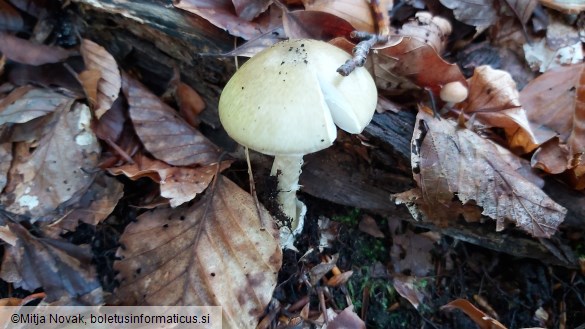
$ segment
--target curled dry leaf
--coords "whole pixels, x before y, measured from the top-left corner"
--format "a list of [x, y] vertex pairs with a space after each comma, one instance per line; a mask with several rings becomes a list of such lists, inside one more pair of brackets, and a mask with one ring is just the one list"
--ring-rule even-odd
[[[214, 25], [222, 29], [226, 30], [232, 35], [248, 40], [261, 35], [272, 30], [273, 26], [265, 20], [257, 19], [254, 23], [246, 18], [255, 14], [266, 5], [267, 1], [256, 1], [248, 2], [248, 6], [255, 7], [250, 12], [241, 17], [236, 14], [236, 9], [232, 0], [173, 0], [173, 5], [178, 8], [182, 9], [197, 15], [205, 19]], [[241, 13], [244, 13], [244, 8], [238, 3], [238, 7], [242, 8]], [[254, 3], [259, 5], [257, 7]]]
[[384, 234], [380, 229], [377, 224], [374, 218], [366, 214], [361, 219], [359, 223], [359, 230], [372, 236], [378, 238], [385, 238]]
[[[80, 50], [82, 56], [87, 70], [93, 73], [90, 75], [96, 77], [96, 71], [100, 73], [96, 91], [96, 85], [92, 83], [84, 84], [83, 87], [87, 94], [90, 101], [94, 100], [93, 107], [94, 113], [98, 119], [107, 111], [109, 110], [114, 102], [118, 97], [121, 86], [121, 76], [116, 62], [112, 55], [108, 53], [106, 49], [90, 40], [83, 39], [81, 43]], [[96, 97], [92, 99], [93, 94]], [[92, 80], [85, 80], [88, 82]]]
[[473, 320], [477, 324], [480, 329], [508, 329], [498, 321], [492, 318], [482, 311], [477, 308], [471, 303], [464, 299], [457, 299], [441, 307], [441, 310], [445, 310], [449, 311], [455, 309], [461, 310]]
[[38, 217], [44, 216], [53, 211], [64, 202], [75, 202], [74, 198], [80, 197], [79, 192], [87, 188], [93, 180], [92, 172], [97, 164], [100, 151], [100, 146], [90, 127], [91, 113], [87, 106], [80, 104], [72, 105], [73, 99], [57, 108], [52, 119], [45, 128], [44, 134], [38, 142], [20, 142], [15, 144], [14, 160], [9, 175], [9, 181], [0, 198], [6, 210], [17, 214]]
[[[353, 28], [355, 30], [373, 33], [375, 32], [375, 28], [371, 9], [369, 4], [367, 1], [359, 0], [337, 0], [333, 1], [329, 0], [303, 0], [306, 11], [310, 11], [325, 12], [340, 18], [349, 23]], [[382, 0], [383, 3], [387, 1]]]
[[16, 62], [32, 65], [39, 65], [59, 62], [72, 55], [73, 52], [59, 47], [36, 44], [28, 40], [22, 39], [7, 33], [0, 31], [0, 52], [4, 54], [9, 59]]
[[271, 4], [272, 4], [273, 0], [232, 0], [234, 7], [237, 16], [245, 20], [250, 21], [262, 13], [266, 11]]
[[264, 208], [257, 209], [253, 197], [226, 178], [219, 176], [213, 188], [198, 202], [190, 206], [182, 206], [178, 208], [156, 209], [140, 216], [137, 222], [128, 225], [119, 242], [125, 247], [119, 249], [117, 255], [122, 258], [113, 265], [119, 273], [120, 285], [116, 293], [118, 299], [128, 305], [221, 305], [223, 310], [223, 328], [255, 328], [259, 318], [271, 299], [282, 260], [282, 254], [278, 242], [278, 231], [273, 225], [271, 217]]
[[175, 110], [164, 103], [141, 84], [127, 75], [123, 75], [123, 90], [129, 105], [129, 113], [136, 132], [146, 149], [156, 158], [175, 166], [206, 165], [217, 162], [220, 154], [218, 148], [198, 131], [178, 116]]
[[415, 277], [398, 274], [393, 276], [393, 285], [396, 291], [404, 298], [409, 301], [412, 306], [416, 309], [418, 309], [418, 307], [424, 300], [425, 296], [421, 290], [422, 285], [417, 282], [418, 281]]
[[5, 253], [0, 272], [0, 277], [4, 280], [12, 283], [17, 287], [32, 291], [42, 287], [46, 295], [45, 301], [50, 302], [59, 300], [65, 302], [65, 305], [77, 305], [81, 303], [85, 305], [99, 305], [103, 303], [100, 283], [97, 278], [96, 272], [92, 262], [91, 251], [89, 247], [78, 246], [59, 239], [39, 238], [32, 235], [18, 224], [9, 222], [8, 226], [13, 233], [17, 235], [18, 239], [15, 246], [5, 246]]
[[63, 233], [74, 231], [80, 223], [85, 223], [94, 226], [103, 221], [111, 214], [118, 202], [123, 196], [124, 185], [114, 178], [108, 176], [101, 171], [95, 178], [90, 186], [80, 198], [78, 202], [65, 210], [66, 215], [58, 221], [47, 226], [43, 227], [43, 231], [50, 236], [56, 238]]
[[286, 12], [283, 15], [283, 25], [285, 33], [289, 38], [300, 38], [323, 40], [327, 41], [337, 37], [342, 37], [348, 40], [351, 33], [354, 29], [350, 23], [339, 17], [326, 12], [299, 10], [298, 11]]
[[[148, 177], [160, 184], [161, 197], [170, 199], [170, 203], [171, 207], [176, 207], [186, 202], [193, 200], [197, 195], [205, 190], [215, 175], [218, 171], [217, 165], [211, 165], [204, 167], [191, 168], [187, 167], [173, 167], [161, 161], [151, 159], [143, 155], [138, 155], [134, 157], [134, 163], [118, 167], [107, 169], [111, 174], [118, 175], [124, 174], [131, 179], [134, 180], [144, 177]], [[219, 173], [229, 166], [229, 162], [222, 162]]]
[[538, 4], [538, 0], [505, 0], [505, 1], [524, 26], [528, 21], [532, 15], [535, 9]]
[[[548, 143], [555, 143], [560, 150], [549, 144], [535, 153], [532, 159], [532, 164], [539, 164], [538, 167], [551, 173], [559, 173], [583, 163], [579, 156], [585, 152], [585, 63], [558, 68], [548, 71], [529, 83], [521, 92], [520, 99], [535, 132], [541, 143], [557, 135], [558, 139], [552, 140]], [[558, 157], [563, 155], [564, 161], [560, 162]]]
[[[418, 87], [430, 90], [438, 97], [440, 91], [443, 86], [450, 82], [458, 81], [465, 85], [468, 83], [456, 64], [450, 64], [442, 59], [436, 51], [429, 45], [417, 39], [404, 37], [398, 44], [380, 49], [376, 49], [372, 57], [374, 76], [377, 86], [385, 91], [389, 91], [396, 88], [407, 89], [411, 88], [404, 81], [405, 78], [418, 86]], [[397, 77], [403, 78], [397, 80]]]
[[475, 69], [474, 74], [469, 81], [469, 95], [466, 102], [461, 105], [463, 112], [469, 115], [474, 115], [476, 120], [490, 127], [504, 128], [511, 149], [523, 153], [527, 153], [532, 151], [538, 146], [538, 142], [532, 131], [531, 127], [525, 112], [521, 105], [516, 84], [509, 73], [505, 71], [493, 69], [489, 66], [480, 66]]
[[472, 201], [483, 209], [482, 214], [496, 220], [496, 231], [503, 230], [506, 221], [514, 222], [520, 228], [535, 237], [550, 237], [565, 217], [567, 210], [553, 201], [536, 185], [524, 177], [518, 172], [524, 168], [521, 160], [502, 147], [488, 140], [483, 139], [470, 130], [457, 128], [456, 124], [448, 120], [435, 120], [422, 109], [418, 114], [412, 142], [412, 164], [415, 180], [420, 188], [425, 202], [448, 206], [456, 195], [463, 205]]
[[8, 123], [24, 123], [39, 117], [49, 114], [71, 102], [70, 98], [62, 94], [53, 91], [49, 89], [37, 88], [30, 86], [23, 86], [14, 90], [4, 98], [0, 100], [0, 125]]
[[410, 20], [400, 28], [390, 32], [399, 37], [411, 37], [431, 46], [439, 55], [444, 51], [448, 38], [452, 31], [451, 23], [446, 19], [439, 16], [434, 16], [428, 12], [418, 12], [415, 16], [415, 18]]
[[439, 0], [446, 7], [453, 10], [454, 15], [456, 19], [468, 25], [475, 26], [478, 33], [484, 30], [488, 27], [496, 23], [497, 19], [497, 14], [494, 0], [475, 1], [457, 0]]

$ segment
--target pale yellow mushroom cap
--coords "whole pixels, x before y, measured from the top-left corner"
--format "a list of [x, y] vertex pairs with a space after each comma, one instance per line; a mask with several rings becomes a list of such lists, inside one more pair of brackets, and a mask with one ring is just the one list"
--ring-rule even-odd
[[468, 96], [468, 88], [462, 83], [458, 81], [454, 81], [446, 84], [440, 91], [440, 99], [446, 102], [457, 103], [464, 101]]
[[378, 98], [375, 83], [365, 68], [358, 68], [347, 77], [343, 77], [336, 72], [337, 68], [351, 58], [349, 54], [334, 46], [322, 41], [297, 39], [280, 42], [254, 56], [239, 69], [225, 86], [219, 101], [219, 114], [223, 127], [232, 138], [241, 144], [259, 152], [270, 155], [285, 154], [307, 154], [329, 147], [336, 138], [336, 125], [350, 133], [360, 133], [372, 119]]

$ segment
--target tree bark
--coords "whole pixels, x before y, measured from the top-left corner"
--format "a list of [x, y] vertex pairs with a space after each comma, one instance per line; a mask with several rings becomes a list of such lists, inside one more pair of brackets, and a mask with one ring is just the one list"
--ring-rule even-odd
[[[391, 194], [407, 190], [415, 186], [410, 168], [410, 140], [412, 135], [415, 117], [414, 112], [378, 113], [363, 134], [369, 146], [363, 147], [357, 137], [342, 134], [334, 147], [307, 156], [301, 177], [302, 192], [339, 204], [369, 210], [390, 218], [408, 221], [412, 223], [473, 244], [521, 257], [535, 258], [554, 265], [577, 267], [577, 260], [565, 243], [556, 237], [546, 241], [538, 241], [514, 229], [508, 229], [500, 233], [494, 232], [495, 225], [474, 223], [470, 224], [455, 220], [447, 227], [438, 227], [428, 222], [416, 222], [404, 207], [396, 207], [390, 198]], [[233, 149], [234, 144], [222, 129], [218, 118], [217, 105], [222, 88], [235, 70], [234, 59], [217, 55], [233, 50], [235, 39], [201, 18], [157, 1], [107, 1], [74, 0], [78, 8], [83, 37], [92, 39], [108, 49], [119, 61], [124, 69], [138, 72], [146, 85], [159, 94], [164, 91], [176, 68], [180, 71], [182, 80], [194, 88], [206, 101], [207, 107], [202, 116], [203, 125], [202, 131], [216, 143], [227, 149]], [[562, 227], [582, 227], [585, 216], [585, 198], [583, 194], [570, 192], [556, 182], [548, 183], [545, 189], [551, 197], [570, 210]], [[255, 166], [257, 184], [270, 171], [270, 161], [262, 157], [256, 157]]]

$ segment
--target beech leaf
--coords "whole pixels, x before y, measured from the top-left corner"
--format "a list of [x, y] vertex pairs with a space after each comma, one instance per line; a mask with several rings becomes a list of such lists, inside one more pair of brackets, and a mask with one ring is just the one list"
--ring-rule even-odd
[[97, 164], [100, 151], [100, 146], [90, 127], [91, 113], [87, 106], [80, 104], [72, 105], [73, 99], [56, 110], [53, 120], [45, 128], [44, 134], [38, 142], [20, 142], [15, 145], [15, 159], [9, 174], [9, 182], [0, 198], [6, 210], [17, 214], [38, 217], [46, 215], [63, 203], [67, 201], [71, 202], [73, 197], [79, 197], [78, 192], [87, 188], [91, 183], [93, 179], [91, 172]]
[[74, 52], [59, 47], [36, 44], [28, 40], [22, 39], [4, 32], [0, 32], [0, 52], [4, 54], [9, 59], [20, 63], [32, 65], [39, 65], [59, 62], [72, 55]]
[[[329, 0], [303, 0], [306, 11], [315, 11], [328, 13], [347, 21], [356, 30], [373, 33], [375, 30], [371, 9], [367, 1], [357, 0], [337, 0], [333, 1]], [[381, 6], [387, 2], [383, 0]]]
[[480, 310], [467, 300], [463, 299], [457, 299], [441, 307], [441, 310], [450, 310], [457, 309], [463, 311], [467, 315], [477, 324], [480, 329], [507, 329], [505, 326], [495, 319], [492, 318], [482, 311]]
[[[176, 207], [195, 198], [197, 195], [205, 190], [217, 172], [217, 166], [211, 165], [204, 167], [191, 168], [187, 167], [173, 167], [161, 161], [151, 159], [143, 155], [138, 155], [134, 157], [134, 163], [108, 169], [109, 172], [115, 175], [119, 175], [123, 174], [133, 180], [144, 177], [148, 177], [160, 184], [161, 197], [170, 199], [170, 203], [171, 207]], [[222, 162], [220, 172], [230, 165], [226, 162]]]
[[536, 148], [538, 143], [533, 133], [529, 122], [525, 112], [520, 103], [518, 90], [512, 77], [508, 72], [494, 69], [486, 65], [475, 68], [474, 74], [469, 81], [469, 95], [466, 101], [461, 105], [465, 114], [474, 115], [476, 120], [484, 124], [489, 127], [496, 127], [504, 129], [512, 150], [518, 150], [524, 153], [530, 152]]
[[496, 220], [496, 231], [504, 230], [506, 221], [514, 222], [518, 227], [535, 237], [550, 237], [565, 217], [567, 210], [553, 201], [536, 185], [517, 172], [523, 168], [520, 158], [516, 157], [507, 150], [488, 140], [482, 138], [470, 130], [457, 128], [453, 121], [435, 119], [423, 110], [419, 110], [412, 142], [412, 165], [416, 182], [421, 189], [424, 200], [449, 205], [455, 194], [463, 204], [474, 202], [483, 209], [482, 214]]
[[36, 118], [52, 113], [57, 109], [70, 102], [70, 98], [66, 96], [48, 89], [41, 88], [37, 88], [30, 86], [23, 86], [14, 90], [4, 98], [0, 100], [0, 125], [7, 123], [24, 123]]
[[271, 299], [277, 280], [277, 275], [281, 265], [282, 257], [277, 230], [264, 207], [257, 208], [252, 196], [224, 177], [218, 176], [214, 187], [210, 188], [200, 201], [190, 206], [160, 209], [145, 213], [139, 217], [138, 221], [127, 226], [120, 240], [123, 247], [118, 250], [117, 255], [122, 260], [115, 262], [114, 267], [119, 273], [120, 286], [116, 292], [117, 298], [127, 305], [198, 305], [223, 306], [223, 328], [255, 328], [259, 318]]
[[146, 149], [156, 158], [175, 166], [206, 165], [217, 162], [220, 153], [218, 148], [197, 130], [180, 117], [176, 111], [163, 102], [137, 81], [125, 74], [123, 80], [123, 90], [129, 105], [129, 113], [137, 134]]
[[472, 1], [464, 0], [439, 0], [446, 7], [453, 10], [454, 15], [456, 19], [468, 25], [475, 26], [479, 33], [488, 27], [496, 23], [498, 17], [495, 7], [495, 1], [493, 0]]
[[39, 238], [32, 235], [18, 224], [9, 222], [8, 227], [18, 238], [14, 246], [4, 245], [5, 253], [0, 272], [0, 277], [4, 280], [12, 283], [17, 287], [32, 291], [42, 286], [46, 295], [46, 301], [50, 302], [59, 300], [67, 305], [81, 303], [89, 305], [98, 305], [103, 303], [101, 285], [97, 278], [95, 269], [92, 263], [92, 258], [90, 248], [86, 246], [78, 246], [62, 240], [46, 238]]
[[[116, 62], [112, 55], [108, 53], [106, 49], [90, 40], [83, 39], [81, 43], [80, 50], [82, 56], [87, 70], [93, 72], [94, 80], [96, 77], [95, 71], [99, 72], [99, 77], [97, 85], [97, 91], [95, 90], [96, 85], [92, 83], [87, 83], [83, 86], [89, 96], [95, 95], [95, 99], [88, 97], [92, 102], [94, 113], [98, 119], [107, 111], [109, 110], [114, 102], [118, 97], [121, 86], [121, 76]], [[84, 80], [87, 82], [92, 80]]]

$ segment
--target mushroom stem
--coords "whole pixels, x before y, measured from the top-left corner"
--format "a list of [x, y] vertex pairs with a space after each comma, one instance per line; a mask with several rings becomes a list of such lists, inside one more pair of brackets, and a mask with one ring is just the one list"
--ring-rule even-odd
[[274, 161], [271, 171], [271, 176], [278, 176], [278, 201], [284, 214], [292, 219], [291, 228], [293, 232], [298, 227], [300, 219], [299, 206], [303, 207], [296, 197], [296, 192], [300, 187], [298, 183], [301, 171], [301, 167], [303, 163], [303, 155], [276, 155]]

